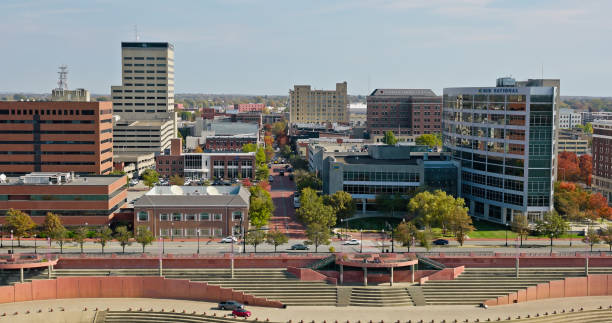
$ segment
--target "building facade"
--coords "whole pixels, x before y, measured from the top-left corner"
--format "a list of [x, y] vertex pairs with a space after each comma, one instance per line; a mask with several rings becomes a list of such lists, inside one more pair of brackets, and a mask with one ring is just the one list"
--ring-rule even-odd
[[609, 205], [612, 200], [612, 120], [598, 120], [593, 122], [593, 135], [592, 148], [593, 156], [592, 160], [593, 164], [592, 173], [592, 186], [595, 191], [599, 192], [608, 199]]
[[612, 120], [612, 112], [602, 111], [600, 112], [580, 112], [581, 116], [581, 121], [584, 126], [588, 123], [592, 123], [597, 120]]
[[117, 117], [114, 127], [117, 138], [115, 150], [120, 153], [158, 153], [170, 147], [170, 139], [176, 137], [177, 127], [176, 114], [174, 110], [174, 45], [164, 42], [122, 42], [122, 86], [111, 86], [113, 106], [113, 112]]
[[248, 144], [257, 144], [259, 139], [255, 136], [249, 135], [236, 135], [234, 136], [210, 136], [206, 137], [205, 148], [206, 151], [215, 152], [225, 151], [230, 152], [238, 152], [242, 151], [243, 145]]
[[108, 102], [57, 102], [41, 101], [37, 102], [7, 101], [0, 104], [0, 172], [7, 174], [23, 174], [31, 172], [74, 172], [82, 174], [107, 174], [112, 171], [113, 155], [112, 103]]
[[250, 194], [247, 189], [240, 186], [156, 186], [144, 195], [134, 203], [134, 227], [145, 226], [158, 237], [175, 238], [194, 237], [219, 238], [230, 235], [240, 235], [248, 229], [248, 214]]
[[349, 104], [347, 92], [347, 82], [336, 83], [336, 90], [312, 90], [310, 85], [295, 85], [293, 90], [289, 90], [289, 100], [290, 118], [289, 123], [310, 123], [319, 124], [334, 123], [349, 124]]
[[246, 104], [236, 104], [234, 105], [234, 109], [241, 113], [246, 112], [263, 112], [264, 108], [265, 108], [265, 104], [261, 103], [248, 103]]
[[30, 215], [37, 225], [43, 224], [47, 212], [57, 213], [64, 225], [107, 225], [112, 219], [114, 214], [127, 203], [126, 176], [75, 176], [70, 173], [63, 173], [47, 172], [45, 173], [32, 173], [19, 177], [10, 177], [0, 181], [0, 221], [6, 224], [6, 212], [10, 209], [20, 210]]
[[441, 125], [442, 99], [429, 89], [376, 89], [367, 98], [367, 131], [374, 141], [381, 141], [386, 131], [392, 131], [397, 138], [401, 141], [412, 141], [414, 137], [424, 134], [437, 133], [441, 132]]
[[499, 223], [510, 223], [515, 215], [526, 215], [531, 223], [540, 219], [543, 213], [553, 209], [553, 184], [556, 178], [555, 169], [557, 148], [555, 140], [557, 117], [558, 87], [542, 86], [536, 82], [535, 86], [507, 86], [476, 88], [445, 88], [443, 98], [443, 145], [453, 154], [453, 159], [461, 164], [461, 183], [459, 195], [464, 198], [472, 216]]
[[52, 90], [51, 97], [51, 101], [62, 101], [85, 102], [90, 102], [90, 94], [88, 90], [81, 88], [73, 90], [69, 90], [61, 88], [57, 88]]
[[559, 110], [559, 129], [571, 129], [579, 125], [582, 125], [582, 117], [581, 113], [576, 112], [571, 109], [564, 108]]

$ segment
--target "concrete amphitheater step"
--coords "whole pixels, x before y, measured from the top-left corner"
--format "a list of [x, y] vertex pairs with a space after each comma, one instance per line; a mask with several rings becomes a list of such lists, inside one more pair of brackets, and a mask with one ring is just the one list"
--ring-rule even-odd
[[352, 288], [349, 305], [354, 306], [373, 306], [377, 307], [394, 306], [410, 306], [414, 305], [413, 301], [410, 296], [406, 288]]
[[546, 323], [572, 323], [576, 322], [589, 323], [604, 322], [608, 323], [612, 321], [612, 310], [608, 309], [603, 309], [601, 310], [595, 310], [581, 311], [569, 313], [558, 314], [554, 314], [543, 316], [519, 319], [513, 320], [513, 322]]
[[139, 312], [117, 311], [109, 311], [100, 313], [104, 313], [102, 322], [134, 322], [138, 323], [143, 322], [176, 322], [193, 323], [206, 322], [217, 323], [238, 322], [239, 320], [232, 318], [228, 318], [179, 313], [159, 312]]

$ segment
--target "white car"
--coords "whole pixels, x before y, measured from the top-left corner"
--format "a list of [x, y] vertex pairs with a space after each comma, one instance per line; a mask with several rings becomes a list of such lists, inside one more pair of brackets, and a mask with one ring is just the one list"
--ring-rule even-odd
[[362, 242], [360, 240], [356, 239], [350, 239], [352, 240], [348, 240], [342, 243], [345, 245], [358, 245]]
[[300, 198], [298, 197], [294, 197], [294, 208], [300, 208], [301, 204], [300, 203]]
[[229, 236], [224, 238], [221, 240], [221, 243], [229, 243], [236, 242], [239, 240], [235, 237], [233, 236]]
[[139, 180], [137, 179], [134, 179], [130, 180], [130, 185], [133, 186], [137, 185], [139, 182]]

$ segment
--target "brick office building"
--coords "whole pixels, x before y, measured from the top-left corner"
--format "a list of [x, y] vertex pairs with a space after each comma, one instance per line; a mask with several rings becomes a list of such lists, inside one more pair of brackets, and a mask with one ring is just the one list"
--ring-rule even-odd
[[107, 174], [112, 171], [113, 157], [112, 102], [50, 102], [46, 101], [36, 102], [10, 101], [0, 103], [0, 172], [7, 174], [23, 174], [31, 172], [67, 172], [72, 171], [83, 174]]
[[10, 208], [27, 212], [38, 225], [43, 224], [46, 212], [52, 212], [59, 215], [64, 225], [107, 225], [112, 219], [115, 213], [127, 203], [126, 176], [74, 176], [70, 173], [59, 173], [32, 173], [19, 177], [8, 177], [0, 182], [0, 222], [5, 223], [5, 214]]
[[242, 146], [246, 144], [258, 144], [258, 139], [256, 135], [235, 135], [233, 136], [210, 136], [206, 137], [205, 150], [210, 151], [224, 151], [237, 152], [242, 151]]
[[183, 176], [183, 162], [184, 160], [182, 148], [182, 138], [175, 138], [171, 140], [170, 154], [159, 155], [155, 157], [156, 169], [161, 177], [169, 177], [176, 174]]
[[238, 186], [157, 186], [134, 202], [134, 227], [147, 226], [156, 236], [173, 237], [221, 237], [229, 235], [237, 235], [248, 228], [248, 214], [250, 194], [246, 188]]
[[593, 129], [592, 150], [593, 156], [592, 160], [593, 164], [592, 171], [592, 185], [594, 190], [599, 192], [607, 198], [609, 203], [612, 201], [612, 120], [596, 120], [592, 123]]
[[422, 134], [437, 133], [441, 132], [441, 111], [442, 98], [429, 89], [375, 89], [367, 99], [367, 130], [372, 138], [379, 141], [383, 136], [386, 131], [393, 131], [396, 137], [398, 137], [402, 140], [413, 138]]
[[261, 112], [265, 109], [265, 104], [261, 103], [249, 103], [245, 104], [235, 104], [234, 107], [235, 110], [238, 110], [238, 112]]

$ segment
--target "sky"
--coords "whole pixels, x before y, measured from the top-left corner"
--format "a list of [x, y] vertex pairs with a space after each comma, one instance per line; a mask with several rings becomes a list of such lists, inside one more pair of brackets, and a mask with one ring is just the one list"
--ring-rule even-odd
[[430, 88], [440, 94], [444, 87], [473, 86], [494, 86], [496, 77], [511, 76], [521, 80], [529, 78], [561, 78], [561, 95], [586, 96], [611, 96], [612, 54], [612, 0], [514, 0], [506, 1], [484, 0], [307, 0], [265, 0], [172, 0], [90, 0], [72, 1], [50, 0], [1, 0], [0, 5], [0, 51], [3, 64], [0, 76], [0, 92], [23, 92], [48, 93], [56, 86], [58, 65], [69, 65], [68, 84], [70, 88], [85, 88], [96, 94], [108, 94], [112, 85], [121, 85], [120, 42], [135, 40], [135, 24], [141, 41], [166, 41], [175, 44], [175, 93], [255, 94], [286, 95], [293, 84], [309, 84], [318, 89], [334, 89], [336, 82], [347, 81], [349, 93], [366, 95], [375, 88]]

